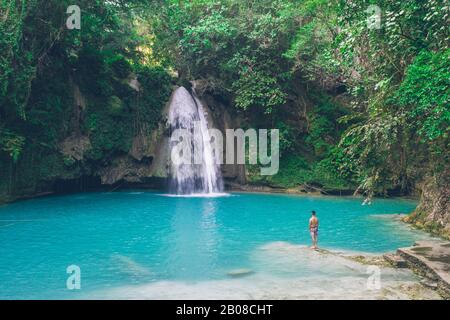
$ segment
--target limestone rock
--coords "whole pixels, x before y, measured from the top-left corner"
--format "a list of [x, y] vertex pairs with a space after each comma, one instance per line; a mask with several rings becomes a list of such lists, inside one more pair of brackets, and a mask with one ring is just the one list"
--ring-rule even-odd
[[398, 249], [397, 254], [401, 256], [407, 263], [408, 267], [417, 273], [427, 278], [429, 281], [437, 283], [437, 290], [442, 297], [446, 299], [450, 299], [450, 242], [436, 241], [417, 241], [413, 247]]
[[429, 178], [417, 186], [421, 191], [421, 198], [419, 206], [416, 208], [415, 212], [408, 217], [405, 221], [415, 224], [417, 228], [421, 228], [436, 233], [450, 240], [450, 187], [447, 185], [442, 185], [442, 183], [438, 183], [435, 178]]
[[83, 160], [85, 152], [89, 150], [91, 146], [90, 140], [87, 136], [79, 135], [71, 135], [61, 142], [59, 146], [60, 151], [65, 157], [69, 157], [75, 160], [79, 161]]
[[389, 264], [397, 268], [407, 268], [407, 264], [405, 260], [399, 256], [398, 255], [390, 254], [386, 254], [382, 256]]

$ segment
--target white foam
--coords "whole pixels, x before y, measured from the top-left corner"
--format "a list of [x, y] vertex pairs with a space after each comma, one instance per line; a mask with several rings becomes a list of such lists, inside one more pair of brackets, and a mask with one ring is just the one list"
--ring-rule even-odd
[[179, 198], [211, 198], [228, 197], [232, 196], [231, 194], [227, 193], [195, 193], [193, 194], [158, 194], [161, 196]]
[[[190, 143], [186, 145], [194, 159], [200, 159], [200, 163], [180, 163], [171, 159], [170, 166], [171, 189], [178, 194], [189, 194], [195, 192], [213, 194], [223, 190], [223, 183], [219, 164], [216, 160], [211, 143], [212, 138], [210, 133], [205, 110], [201, 102], [195, 94], [195, 82], [191, 93], [183, 87], [177, 88], [172, 96], [169, 111], [169, 122], [172, 130], [178, 129], [191, 130]], [[171, 154], [178, 149], [172, 149], [179, 144], [171, 138], [171, 145], [170, 152]], [[202, 184], [197, 184], [200, 180]], [[183, 137], [185, 140], [189, 137]]]

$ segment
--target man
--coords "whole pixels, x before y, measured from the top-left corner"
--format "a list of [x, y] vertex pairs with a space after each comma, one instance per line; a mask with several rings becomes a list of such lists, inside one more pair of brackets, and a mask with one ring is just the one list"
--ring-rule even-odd
[[316, 216], [316, 212], [314, 211], [312, 211], [312, 215], [309, 221], [309, 228], [311, 236], [312, 242], [312, 249], [317, 249], [318, 235], [319, 220], [318, 219]]

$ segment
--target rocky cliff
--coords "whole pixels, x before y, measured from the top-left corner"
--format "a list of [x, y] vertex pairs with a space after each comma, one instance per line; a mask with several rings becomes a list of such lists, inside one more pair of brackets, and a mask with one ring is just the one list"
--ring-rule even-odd
[[450, 210], [449, 206], [450, 202], [450, 190], [448, 182], [438, 181], [434, 178], [428, 178], [417, 186], [420, 193], [420, 202], [413, 214], [405, 218], [405, 221], [411, 223], [418, 228], [423, 229], [434, 234], [439, 235], [450, 240]]
[[[157, 129], [152, 132], [151, 135], [139, 135], [135, 136], [130, 150], [128, 154], [114, 159], [112, 163], [98, 172], [103, 185], [113, 185], [119, 183], [126, 183], [146, 185], [153, 181], [158, 181], [162, 182], [168, 177], [169, 171], [169, 127], [167, 122], [168, 112], [168, 107], [171, 103], [172, 97], [171, 98], [162, 112], [162, 118]], [[239, 118], [231, 116], [225, 105], [212, 95], [202, 91], [201, 98], [203, 106], [208, 114], [208, 122], [210, 127], [219, 129], [225, 135], [226, 129], [233, 129], [239, 126]], [[245, 166], [241, 165], [225, 165], [222, 166], [222, 172], [226, 183], [236, 183], [240, 184], [245, 183]], [[226, 150], [224, 147], [224, 155]]]

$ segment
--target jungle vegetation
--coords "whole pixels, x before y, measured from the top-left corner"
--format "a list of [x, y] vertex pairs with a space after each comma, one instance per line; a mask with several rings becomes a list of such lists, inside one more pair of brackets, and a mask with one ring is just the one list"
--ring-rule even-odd
[[[418, 182], [431, 177], [442, 187], [448, 185], [450, 98], [449, 2], [445, 0], [192, 0], [121, 1], [81, 0], [75, 2], [81, 9], [81, 30], [70, 30], [66, 28], [67, 8], [75, 1], [61, 0], [0, 0], [0, 193], [5, 197], [40, 191], [42, 182], [93, 174], [118, 155], [128, 152], [132, 138], [139, 132], [152, 132], [160, 119], [160, 112], [170, 95], [172, 84], [182, 85], [201, 78], [207, 84], [205, 90], [223, 99], [232, 112], [246, 121], [248, 126], [281, 129], [281, 157], [280, 174], [270, 177], [249, 176], [251, 182], [283, 187], [293, 187], [304, 184], [320, 188], [357, 190], [369, 196], [395, 190], [399, 194], [410, 194]], [[63, 156], [58, 147], [62, 139], [72, 135], [89, 136], [91, 146], [83, 159]], [[135, 77], [144, 89], [140, 95], [128, 85]], [[74, 108], [80, 92], [86, 101]]]

